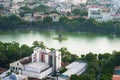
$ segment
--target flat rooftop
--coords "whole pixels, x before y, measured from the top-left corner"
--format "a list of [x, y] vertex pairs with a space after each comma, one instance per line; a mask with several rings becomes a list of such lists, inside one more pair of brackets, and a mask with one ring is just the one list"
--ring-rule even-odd
[[35, 62], [31, 63], [25, 65], [25, 70], [26, 70], [39, 73], [50, 67], [50, 65], [46, 63], [42, 62]]
[[86, 70], [87, 64], [88, 63], [76, 61], [74, 62], [73, 62], [67, 66], [66, 65], [67, 71], [62, 74], [62, 75], [66, 75], [70, 77], [72, 74], [80, 75], [81, 74]]

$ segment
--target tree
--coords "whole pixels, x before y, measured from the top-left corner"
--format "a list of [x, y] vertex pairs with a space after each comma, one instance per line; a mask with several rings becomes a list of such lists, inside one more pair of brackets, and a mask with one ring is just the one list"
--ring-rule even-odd
[[20, 51], [22, 55], [22, 59], [24, 57], [30, 56], [33, 50], [33, 49], [28, 46], [24, 44], [22, 46], [21, 44]]
[[87, 16], [88, 14], [88, 12], [84, 10], [78, 9], [74, 9], [73, 11], [72, 9], [72, 13], [75, 15]]
[[94, 54], [90, 52], [91, 53], [86, 54], [85, 60], [90, 62], [94, 60], [97, 60], [97, 56]]
[[43, 18], [43, 23], [47, 23], [46, 24], [48, 23], [49, 24], [53, 21], [51, 17], [50, 16], [46, 16], [48, 17]]
[[5, 62], [7, 62], [8, 59], [6, 55], [0, 52], [0, 66], [2, 67], [6, 67], [6, 64], [9, 64]]
[[103, 60], [103, 54], [99, 54], [98, 57], [99, 60]]
[[41, 48], [45, 49], [46, 46], [45, 46], [43, 42], [38, 41], [34, 41], [33, 44], [33, 48], [37, 47], [41, 47]]
[[70, 76], [70, 80], [79, 80], [79, 79], [78, 75], [74, 74]]
[[112, 54], [106, 53], [104, 53], [103, 56], [104, 60], [108, 61], [106, 60], [110, 59], [111, 55]]
[[69, 19], [66, 17], [60, 17], [59, 19], [59, 23], [62, 24], [63, 24]]
[[67, 30], [73, 31], [77, 31], [79, 27], [79, 23], [80, 25], [79, 21], [75, 20], [70, 20], [72, 21], [66, 21]]
[[80, 9], [75, 9], [71, 12], [75, 15], [80, 15]]
[[67, 71], [67, 68], [63, 67], [62, 68], [60, 71], [60, 74], [65, 73], [63, 72]]

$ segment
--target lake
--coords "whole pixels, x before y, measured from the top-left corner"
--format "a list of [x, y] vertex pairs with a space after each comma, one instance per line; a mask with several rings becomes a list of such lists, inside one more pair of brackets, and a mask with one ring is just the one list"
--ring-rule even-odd
[[49, 47], [50, 48], [54, 48], [58, 49], [62, 47], [66, 47], [68, 50], [74, 54], [76, 54], [80, 56], [81, 54], [85, 54], [91, 52], [96, 53], [94, 54], [103, 53], [107, 53], [107, 52], [111, 53], [115, 50], [120, 51], [120, 37], [115, 37], [108, 35], [91, 34], [81, 33], [65, 32], [61, 32], [61, 34], [63, 37], [67, 38], [67, 40], [59, 41], [60, 40], [55, 40], [52, 38], [58, 37], [58, 36], [60, 33], [53, 31], [17, 31], [15, 32], [0, 32], [0, 41], [5, 42], [13, 42], [13, 41], [17, 42], [21, 44], [26, 44], [30, 46], [32, 46], [33, 41], [41, 41], [45, 43], [45, 45]]

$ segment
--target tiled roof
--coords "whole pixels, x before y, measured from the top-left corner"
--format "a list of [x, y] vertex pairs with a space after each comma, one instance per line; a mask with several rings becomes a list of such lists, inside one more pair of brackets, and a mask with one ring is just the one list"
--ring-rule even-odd
[[112, 80], [120, 80], [120, 75], [113, 75], [113, 76]]
[[28, 57], [28, 58], [22, 60], [19, 62], [23, 65], [27, 64], [31, 62], [32, 62], [32, 57]]
[[4, 68], [0, 68], [0, 74], [1, 74], [6, 71], [8, 70]]
[[79, 18], [81, 17], [78, 15], [76, 16], [68, 16], [68, 19], [72, 19]]
[[116, 66], [115, 69], [120, 69], [120, 66]]

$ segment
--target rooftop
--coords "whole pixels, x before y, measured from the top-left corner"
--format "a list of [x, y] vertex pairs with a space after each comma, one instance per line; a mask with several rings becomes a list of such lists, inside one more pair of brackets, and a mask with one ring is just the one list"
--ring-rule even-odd
[[0, 74], [1, 74], [6, 71], [8, 70], [4, 68], [0, 68]]
[[27, 64], [31, 62], [32, 62], [32, 58], [30, 57], [20, 60], [20, 63], [23, 65]]
[[70, 75], [75, 74], [80, 75], [81, 74], [85, 71], [87, 64], [88, 63], [82, 62], [74, 61], [76, 62], [73, 62], [67, 66], [66, 67], [68, 70], [61, 75], [65, 75], [72, 76]]
[[120, 66], [116, 66], [115, 69], [120, 69]]
[[32, 63], [26, 64], [25, 66], [25, 70], [29, 70], [30, 71], [39, 73], [50, 67], [50, 65], [46, 63], [42, 62], [34, 62]]
[[112, 80], [120, 80], [120, 75], [113, 75]]

